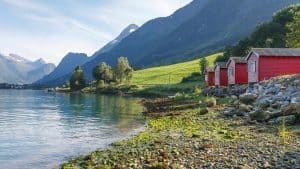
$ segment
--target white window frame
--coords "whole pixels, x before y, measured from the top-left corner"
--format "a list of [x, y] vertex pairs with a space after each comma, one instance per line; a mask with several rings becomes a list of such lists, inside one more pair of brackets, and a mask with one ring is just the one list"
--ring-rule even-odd
[[257, 70], [257, 65], [256, 61], [251, 61], [249, 67], [250, 65], [249, 70], [250, 68], [250, 72], [255, 73]]

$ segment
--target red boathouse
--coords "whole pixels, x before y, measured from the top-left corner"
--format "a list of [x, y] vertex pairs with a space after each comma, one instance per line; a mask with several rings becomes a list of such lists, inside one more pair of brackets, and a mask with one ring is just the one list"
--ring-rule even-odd
[[230, 57], [229, 61], [227, 62], [228, 72], [228, 83], [229, 85], [233, 85], [238, 84], [238, 85], [247, 84], [248, 82], [247, 62], [248, 61], [244, 58], [240, 57]]
[[228, 84], [228, 76], [226, 62], [217, 62], [214, 69], [215, 73], [215, 85], [218, 86], [227, 86]]
[[215, 84], [215, 73], [213, 69], [211, 68], [207, 68], [205, 71], [205, 78], [206, 86], [214, 86]]
[[248, 81], [249, 83], [253, 83], [269, 79], [269, 78], [278, 76], [283, 75], [296, 74], [300, 74], [300, 49], [290, 48], [253, 48], [249, 54], [248, 55], [246, 59], [248, 63]]

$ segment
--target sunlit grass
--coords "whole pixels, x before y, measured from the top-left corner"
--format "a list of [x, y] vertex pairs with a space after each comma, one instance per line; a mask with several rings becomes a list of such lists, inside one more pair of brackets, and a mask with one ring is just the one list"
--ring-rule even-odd
[[[199, 72], [200, 68], [199, 64], [200, 58], [195, 60], [181, 63], [165, 66], [150, 68], [137, 71], [135, 71], [133, 75], [132, 84], [141, 85], [145, 85], [150, 84], [148, 85], [159, 84], [175, 84], [181, 82], [182, 78], [190, 75], [195, 72]], [[206, 57], [209, 63], [209, 66], [212, 66], [215, 60], [218, 55], [222, 54], [223, 53], [218, 53]]]

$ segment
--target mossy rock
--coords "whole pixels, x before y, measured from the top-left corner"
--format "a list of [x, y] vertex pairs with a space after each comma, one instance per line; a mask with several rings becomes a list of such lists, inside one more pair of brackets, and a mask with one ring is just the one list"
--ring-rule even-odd
[[217, 100], [215, 98], [211, 97], [212, 98], [206, 98], [203, 102], [206, 106], [207, 107], [213, 107], [217, 105]]
[[201, 115], [204, 115], [209, 113], [209, 111], [207, 107], [205, 108], [201, 108], [199, 113], [197, 114]]
[[238, 110], [241, 112], [249, 112], [250, 110], [249, 106], [248, 106], [244, 104], [241, 104], [238, 106]]
[[300, 125], [300, 114], [299, 113], [295, 115], [296, 119], [296, 123], [299, 123]]
[[256, 101], [257, 96], [254, 94], [242, 94], [244, 95], [240, 95], [240, 102], [245, 103], [243, 104], [249, 105]]
[[251, 112], [249, 115], [249, 116], [251, 120], [255, 120], [259, 122], [263, 122], [267, 119], [269, 115], [268, 112], [262, 110], [258, 110], [254, 112]]

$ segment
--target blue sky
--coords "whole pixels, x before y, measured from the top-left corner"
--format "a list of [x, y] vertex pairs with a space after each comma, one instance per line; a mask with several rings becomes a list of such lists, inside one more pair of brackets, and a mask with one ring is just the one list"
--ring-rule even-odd
[[13, 53], [17, 54], [31, 60], [42, 58], [46, 61], [57, 64], [67, 52], [82, 52], [91, 55], [109, 41], [115, 38], [123, 28], [132, 23], [140, 25], [151, 19], [162, 16], [167, 16], [171, 14], [177, 9], [191, 2], [193, 0], [0, 0], [0, 53], [4, 54]]

